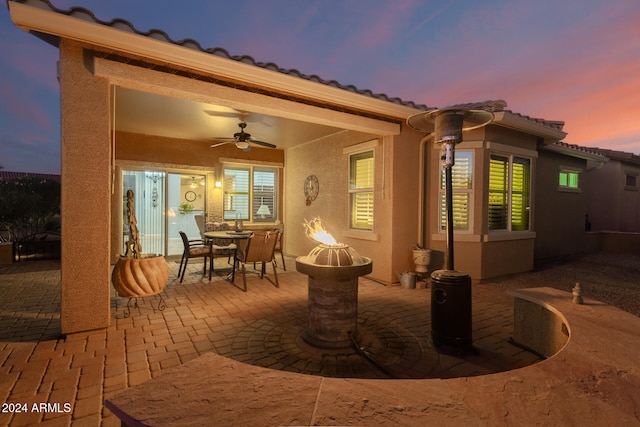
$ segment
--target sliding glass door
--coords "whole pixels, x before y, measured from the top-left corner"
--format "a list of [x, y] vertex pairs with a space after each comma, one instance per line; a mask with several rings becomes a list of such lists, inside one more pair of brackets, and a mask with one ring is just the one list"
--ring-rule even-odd
[[[206, 179], [205, 175], [199, 174], [183, 174], [160, 171], [141, 171], [123, 170], [123, 222], [127, 225], [126, 196], [127, 190], [132, 189], [135, 195], [135, 210], [137, 222], [143, 253], [170, 255], [181, 255], [184, 248], [179, 232], [183, 230], [189, 239], [197, 239], [201, 238], [198, 221], [204, 226], [205, 211]], [[124, 227], [124, 245], [130, 239], [128, 227]]]
[[[165, 184], [166, 176], [165, 172], [149, 171], [123, 171], [123, 215], [124, 225], [128, 224], [126, 196], [128, 190], [133, 190], [135, 198], [135, 212], [143, 254], [165, 254], [164, 223], [165, 195]], [[123, 240], [125, 244], [130, 239], [128, 227], [125, 227], [125, 236]]]
[[189, 239], [199, 239], [201, 238], [198, 220], [204, 228], [205, 216], [205, 208], [206, 180], [204, 175], [168, 173], [167, 210], [167, 249], [167, 255], [178, 255], [182, 254], [184, 247], [179, 232], [183, 231]]

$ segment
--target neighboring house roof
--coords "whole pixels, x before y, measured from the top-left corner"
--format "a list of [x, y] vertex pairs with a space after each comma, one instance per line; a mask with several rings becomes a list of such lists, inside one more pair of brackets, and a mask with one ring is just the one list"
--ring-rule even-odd
[[607, 149], [595, 148], [597, 149], [593, 149], [598, 152], [612, 160], [616, 160], [625, 163], [636, 165], [640, 165], [640, 156], [633, 153], [624, 152], [615, 150]]
[[[375, 93], [367, 89], [360, 89], [353, 85], [344, 85], [334, 80], [325, 80], [314, 74], [306, 74], [294, 69], [283, 68], [272, 62], [259, 62], [249, 55], [232, 56], [224, 48], [203, 48], [196, 40], [186, 39], [175, 41], [163, 31], [158, 29], [152, 29], [144, 32], [137, 29], [129, 21], [119, 18], [108, 21], [103, 21], [99, 19], [89, 10], [79, 7], [63, 10], [54, 6], [47, 0], [7, 0], [7, 3], [19, 3], [67, 16], [113, 29], [138, 35], [219, 57], [293, 77], [360, 95], [373, 99], [416, 110], [428, 110], [433, 108], [426, 105], [404, 100], [381, 93]], [[565, 122], [534, 118], [503, 109], [506, 102], [495, 116], [495, 122], [500, 125], [530, 132], [544, 137], [547, 142], [563, 139], [567, 134], [561, 131]], [[58, 47], [59, 40], [58, 36], [31, 28], [25, 28], [38, 37]], [[483, 103], [461, 104], [473, 109], [471, 106], [485, 104]]]
[[542, 149], [582, 159], [603, 162], [609, 161], [608, 157], [601, 153], [596, 148], [592, 148], [561, 142], [555, 142], [540, 148]]
[[61, 180], [60, 175], [52, 174], [33, 173], [27, 172], [18, 172], [0, 171], [0, 180], [20, 179], [30, 177], [39, 178], [45, 180], [50, 180], [60, 182]]

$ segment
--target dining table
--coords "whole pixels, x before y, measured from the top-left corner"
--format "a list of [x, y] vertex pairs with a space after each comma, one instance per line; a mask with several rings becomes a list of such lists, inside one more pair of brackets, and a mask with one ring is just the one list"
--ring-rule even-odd
[[203, 233], [205, 238], [211, 239], [215, 239], [234, 240], [237, 244], [241, 240], [246, 240], [251, 235], [251, 231], [239, 231], [227, 230], [225, 231], [207, 231]]
[[[252, 232], [250, 231], [245, 231], [225, 230], [223, 231], [207, 231], [203, 233], [205, 239], [216, 239], [226, 240], [233, 241], [236, 245], [236, 247], [239, 247], [241, 241], [248, 239]], [[233, 255], [234, 261], [234, 265], [231, 269], [232, 271], [226, 275], [229, 280], [233, 274], [233, 269], [235, 265], [235, 252]]]

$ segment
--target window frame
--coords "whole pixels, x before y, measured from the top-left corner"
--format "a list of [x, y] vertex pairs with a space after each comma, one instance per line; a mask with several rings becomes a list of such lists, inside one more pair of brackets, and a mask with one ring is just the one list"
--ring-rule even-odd
[[[573, 192], [578, 193], [583, 191], [580, 186], [581, 180], [580, 175], [583, 171], [580, 169], [564, 166], [560, 166], [558, 174], [558, 191], [565, 192]], [[576, 181], [575, 186], [571, 184], [571, 177], [574, 176]], [[566, 184], [563, 184], [562, 179], [562, 175], [566, 175]]]
[[[475, 151], [472, 149], [463, 149], [461, 150], [455, 150], [455, 160], [452, 172], [453, 184], [452, 188], [454, 207], [454, 233], [469, 234], [473, 232], [473, 213], [474, 197]], [[438, 190], [438, 199], [440, 202], [440, 208], [438, 216], [438, 233], [446, 233], [446, 228], [445, 169], [440, 161], [440, 184]], [[456, 228], [456, 214], [455, 210], [456, 202], [456, 195], [467, 194], [467, 219], [466, 228]], [[462, 188], [456, 185], [456, 169], [460, 168], [461, 159], [458, 155], [469, 155], [470, 159], [469, 163], [468, 184], [467, 188]]]
[[[375, 218], [375, 150], [372, 148], [349, 152], [348, 161], [349, 168], [348, 171], [348, 189], [349, 211], [349, 230], [354, 230], [358, 231], [371, 232], [374, 230]], [[371, 186], [365, 186], [359, 187], [356, 182], [357, 169], [353, 169], [357, 166], [357, 159], [370, 159], [371, 163], [368, 180]], [[357, 222], [358, 212], [354, 211], [356, 204], [356, 198], [363, 195], [369, 195], [370, 200], [366, 202], [370, 205], [370, 209], [369, 220], [365, 223]], [[363, 226], [360, 224], [367, 224]]]
[[[222, 164], [222, 182], [223, 200], [222, 205], [223, 215], [223, 221], [229, 222], [238, 219], [252, 223], [274, 223], [278, 220], [280, 197], [279, 187], [280, 173], [280, 167], [270, 166], [246, 164]], [[247, 199], [247, 216], [237, 217], [237, 213], [232, 215], [228, 213], [236, 210], [229, 209], [228, 191], [227, 170], [243, 171], [248, 173], [248, 191], [237, 191], [233, 194], [246, 195]], [[255, 201], [256, 197], [271, 197], [269, 192], [257, 192], [255, 187], [256, 173], [264, 172], [273, 173], [274, 177], [272, 210], [271, 215], [261, 219], [257, 214], [259, 206]]]
[[629, 191], [639, 191], [639, 181], [638, 176], [639, 178], [640, 172], [639, 171], [629, 170], [624, 170], [624, 190]]
[[[532, 233], [532, 206], [534, 197], [532, 190], [534, 161], [533, 157], [520, 154], [490, 151], [488, 158], [489, 164], [487, 188], [487, 229], [490, 234], [499, 233]], [[491, 184], [491, 162], [495, 157], [499, 157], [503, 159], [507, 159], [507, 168], [506, 191], [500, 190], [506, 199], [506, 228], [491, 228], [491, 199], [492, 195]], [[523, 164], [514, 162], [515, 158], [521, 160], [528, 162], [528, 175], [526, 178], [527, 184], [527, 204], [523, 209], [528, 211], [527, 218], [527, 225], [525, 229], [514, 229], [513, 212], [514, 206], [514, 188], [513, 184], [514, 174], [514, 164]]]

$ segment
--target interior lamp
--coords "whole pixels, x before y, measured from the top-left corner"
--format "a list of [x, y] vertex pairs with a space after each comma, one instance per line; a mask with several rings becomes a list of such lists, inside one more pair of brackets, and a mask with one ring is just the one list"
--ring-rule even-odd
[[270, 210], [268, 206], [264, 204], [262, 204], [258, 209], [256, 213], [256, 214], [261, 216], [261, 218], [265, 219], [265, 216], [271, 216], [271, 214]]

